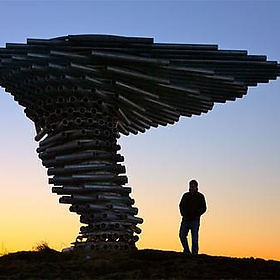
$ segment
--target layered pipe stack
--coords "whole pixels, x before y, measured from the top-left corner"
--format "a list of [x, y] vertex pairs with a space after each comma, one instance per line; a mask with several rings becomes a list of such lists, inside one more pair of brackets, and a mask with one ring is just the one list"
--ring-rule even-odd
[[80, 215], [81, 229], [73, 244], [75, 248], [82, 248], [99, 251], [108, 250], [127, 250], [136, 249], [136, 243], [141, 230], [138, 225], [144, 220], [137, 216], [138, 210], [130, 196], [131, 187], [124, 186], [128, 181], [120, 149], [117, 140], [121, 135], [143, 133], [151, 127], [165, 126], [177, 122], [181, 116], [189, 117], [206, 113], [213, 108], [215, 102], [223, 103], [241, 97], [246, 94], [249, 87], [275, 79], [280, 75], [280, 68], [278, 62], [268, 61], [265, 55], [248, 55], [247, 51], [233, 50], [219, 50], [217, 45], [154, 43], [153, 38], [126, 37], [106, 35], [71, 35], [49, 39], [27, 39], [26, 43], [7, 43], [5, 48], [0, 48], [0, 84], [24, 108], [25, 115], [34, 122], [36, 130], [35, 140], [39, 142], [38, 153], [43, 165], [48, 169], [49, 183], [54, 185], [51, 191], [61, 196], [58, 202], [70, 204], [70, 211]]

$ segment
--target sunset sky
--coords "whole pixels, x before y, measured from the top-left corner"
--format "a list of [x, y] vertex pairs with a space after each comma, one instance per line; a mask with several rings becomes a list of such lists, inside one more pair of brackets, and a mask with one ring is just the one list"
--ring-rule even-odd
[[[144, 134], [133, 136], [124, 136], [118, 141], [122, 148], [120, 152], [124, 156], [129, 184], [133, 189], [131, 196], [136, 200], [135, 206], [139, 208], [139, 216], [144, 219], [140, 241], [136, 244], [139, 249], [145, 248], [181, 251], [178, 235], [180, 220], [178, 205], [183, 193], [188, 190], [188, 181], [194, 178], [199, 181], [199, 189], [206, 197], [208, 210], [201, 220], [200, 239], [200, 253], [215, 255], [242, 257], [255, 257], [280, 260], [280, 133], [279, 125], [280, 113], [280, 78], [250, 89], [244, 98], [224, 104], [216, 104], [210, 113], [190, 118], [181, 118], [177, 124], [150, 130]], [[41, 0], [27, 1], [0, 0], [0, 47], [5, 47], [5, 43], [25, 43], [27, 38], [49, 38], [71, 34], [104, 34], [151, 37], [158, 43], [218, 44], [220, 49], [231, 50], [248, 50], [249, 54], [267, 55], [268, 60], [280, 62], [280, 1], [183, 1], [135, 1], [66, 1]], [[32, 122], [24, 115], [23, 110], [4, 89], [0, 88], [0, 238], [0, 254], [22, 250], [30, 250], [43, 241], [58, 250], [69, 246], [78, 234], [80, 226], [79, 216], [68, 211], [69, 205], [58, 204], [59, 195], [52, 194], [45, 169], [38, 158], [36, 151], [38, 143], [34, 140], [35, 130]]]

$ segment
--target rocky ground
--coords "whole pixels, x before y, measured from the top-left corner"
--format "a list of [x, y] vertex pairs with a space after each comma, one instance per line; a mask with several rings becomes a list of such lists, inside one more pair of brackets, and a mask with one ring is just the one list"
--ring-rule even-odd
[[276, 261], [267, 261], [262, 259], [246, 258], [234, 258], [204, 255], [192, 256], [188, 257], [180, 253], [171, 251], [149, 250], [140, 250], [132, 252], [122, 252], [85, 254], [78, 252], [61, 253], [46, 247], [36, 251], [28, 251], [6, 254], [0, 258], [0, 279], [7, 279], [11, 280], [16, 279], [80, 279], [84, 280], [93, 279], [198, 279], [280, 279], [280, 262]]

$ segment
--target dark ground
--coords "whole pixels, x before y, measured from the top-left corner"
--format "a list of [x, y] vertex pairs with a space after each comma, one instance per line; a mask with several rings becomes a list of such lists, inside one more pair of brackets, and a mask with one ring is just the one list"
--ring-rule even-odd
[[94, 279], [198, 279], [280, 279], [280, 262], [276, 261], [267, 261], [262, 259], [246, 258], [234, 258], [204, 255], [193, 256], [189, 257], [185, 256], [181, 253], [171, 251], [149, 250], [141, 250], [130, 252], [110, 252], [85, 254], [75, 252], [63, 253], [47, 248], [36, 251], [26, 251], [8, 254], [0, 257], [0, 279], [53, 279], [79, 279], [83, 280]]

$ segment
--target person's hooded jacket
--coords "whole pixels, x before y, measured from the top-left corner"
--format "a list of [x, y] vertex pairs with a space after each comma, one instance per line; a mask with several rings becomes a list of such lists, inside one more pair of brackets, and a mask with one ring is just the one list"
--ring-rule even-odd
[[198, 192], [191, 193], [193, 192], [186, 192], [183, 196], [180, 202], [179, 206], [180, 212], [184, 220], [192, 221], [199, 220], [201, 215], [205, 213], [207, 209], [205, 200], [204, 195], [197, 191]]

